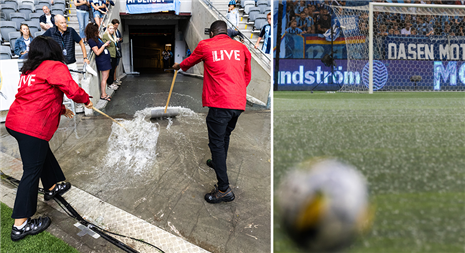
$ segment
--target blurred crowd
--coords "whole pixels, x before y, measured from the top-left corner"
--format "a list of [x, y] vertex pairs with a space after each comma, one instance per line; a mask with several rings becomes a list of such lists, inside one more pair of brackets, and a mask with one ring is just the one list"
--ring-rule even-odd
[[[397, 35], [405, 35], [403, 36], [415, 35], [432, 36], [430, 35], [451, 36], [464, 36], [464, 29], [465, 21], [463, 16], [433, 15], [416, 15], [416, 8], [412, 7], [407, 11], [412, 14], [385, 13], [375, 12], [374, 17], [374, 32], [380, 36]], [[337, 17], [334, 13], [331, 7], [332, 5], [343, 6], [357, 6], [366, 5], [371, 1], [329, 0], [317, 0], [311, 1], [289, 0], [286, 3], [286, 32], [290, 34], [324, 34], [332, 25], [336, 23]], [[400, 3], [409, 4], [434, 4], [457, 5], [465, 5], [465, 1], [445, 0], [376, 0], [372, 2]], [[365, 13], [359, 16], [359, 31], [363, 34], [368, 34], [368, 14]]]

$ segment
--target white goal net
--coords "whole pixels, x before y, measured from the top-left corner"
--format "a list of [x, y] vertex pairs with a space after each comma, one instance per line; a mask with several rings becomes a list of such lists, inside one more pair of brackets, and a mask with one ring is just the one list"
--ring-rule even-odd
[[[355, 7], [332, 6], [334, 12], [337, 16], [345, 37], [347, 49], [347, 71], [354, 74], [359, 79], [342, 86], [340, 91], [351, 92], [394, 91], [465, 91], [465, 6], [429, 4], [405, 4], [372, 3], [368, 5]], [[372, 8], [372, 14], [370, 17], [370, 8]]]

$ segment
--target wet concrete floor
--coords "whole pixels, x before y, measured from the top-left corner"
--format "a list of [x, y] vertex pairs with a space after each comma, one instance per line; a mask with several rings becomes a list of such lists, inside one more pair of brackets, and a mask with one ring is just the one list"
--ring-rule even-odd
[[[134, 113], [145, 108], [165, 105], [172, 79], [174, 73], [162, 73], [124, 78], [122, 85], [105, 109], [106, 113], [115, 118], [128, 128], [129, 133], [110, 120], [99, 115], [89, 116], [78, 115], [74, 121], [63, 117], [59, 129], [50, 142], [52, 149], [69, 181], [75, 186], [106, 202], [126, 211], [207, 250], [215, 252], [271, 252], [271, 146], [270, 111], [258, 106], [249, 106], [241, 116], [231, 138], [227, 164], [230, 182], [236, 197], [235, 201], [213, 205], [204, 201], [203, 196], [211, 190], [216, 182], [215, 172], [204, 163], [210, 156], [205, 118], [208, 108], [201, 107], [202, 79], [185, 76], [178, 73], [170, 105], [190, 108], [172, 120], [162, 119], [155, 120], [134, 118]], [[3, 123], [1, 129], [1, 151], [19, 159], [19, 152], [16, 142], [6, 131]]]

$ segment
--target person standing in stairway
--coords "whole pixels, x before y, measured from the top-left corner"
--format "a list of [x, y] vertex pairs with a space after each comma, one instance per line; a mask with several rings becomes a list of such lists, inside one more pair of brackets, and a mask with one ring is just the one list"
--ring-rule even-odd
[[90, 4], [87, 0], [74, 0], [74, 4], [76, 7], [77, 16], [79, 24], [79, 34], [82, 39], [83, 39], [84, 43], [86, 43], [85, 30], [89, 20], [89, 16]]
[[230, 29], [237, 29], [239, 26], [239, 13], [237, 9], [235, 8], [236, 6], [236, 2], [235, 0], [231, 0], [228, 5], [228, 12], [226, 18], [236, 27], [232, 27], [230, 24], [228, 25]]
[[[62, 51], [65, 58], [65, 61], [69, 69], [77, 70], [77, 66], [75, 54], [75, 43], [79, 44], [81, 48], [83, 55], [83, 61], [89, 65], [89, 61], [87, 58], [87, 52], [83, 41], [76, 31], [72, 27], [68, 27], [66, 19], [64, 16], [58, 14], [55, 17], [55, 26], [47, 30], [43, 35], [51, 37], [62, 47]], [[79, 74], [72, 72], [71, 74], [75, 82], [79, 84]]]
[[262, 51], [266, 54], [270, 54], [271, 50], [271, 13], [272, 12], [268, 13], [267, 18], [268, 24], [262, 27], [262, 29], [258, 39], [255, 45], [256, 50], [257, 49], [261, 40], [264, 39], [264, 42], [262, 47]]

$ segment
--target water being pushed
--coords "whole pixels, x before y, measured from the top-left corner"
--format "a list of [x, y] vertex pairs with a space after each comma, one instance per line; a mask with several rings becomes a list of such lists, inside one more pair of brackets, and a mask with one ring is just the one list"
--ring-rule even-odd
[[108, 140], [108, 151], [105, 157], [104, 166], [116, 170], [118, 169], [129, 170], [137, 174], [141, 173], [144, 168], [148, 168], [155, 161], [157, 153], [156, 147], [159, 134], [159, 124], [150, 122], [146, 120], [147, 115], [150, 115], [152, 108], [145, 108], [147, 109], [137, 111], [133, 120], [121, 120], [120, 123], [122, 123], [126, 129], [114, 123], [112, 126], [112, 131]]
[[[164, 107], [151, 107], [136, 112], [133, 120], [119, 120], [124, 126], [124, 128], [115, 123], [112, 124], [112, 131], [108, 139], [107, 145], [108, 149], [104, 160], [104, 167], [112, 171], [118, 170], [129, 171], [137, 175], [140, 175], [149, 170], [155, 162], [158, 154], [157, 144], [161, 126], [157, 121], [150, 121], [152, 111], [157, 110], [164, 109]], [[196, 113], [187, 108], [178, 107], [173, 108], [179, 112], [178, 119], [182, 124], [188, 124], [188, 120], [182, 118], [195, 118]], [[159, 119], [167, 123], [166, 129], [170, 129], [173, 122], [171, 118]], [[173, 133], [169, 131], [164, 134], [173, 134], [177, 135], [180, 133]]]

